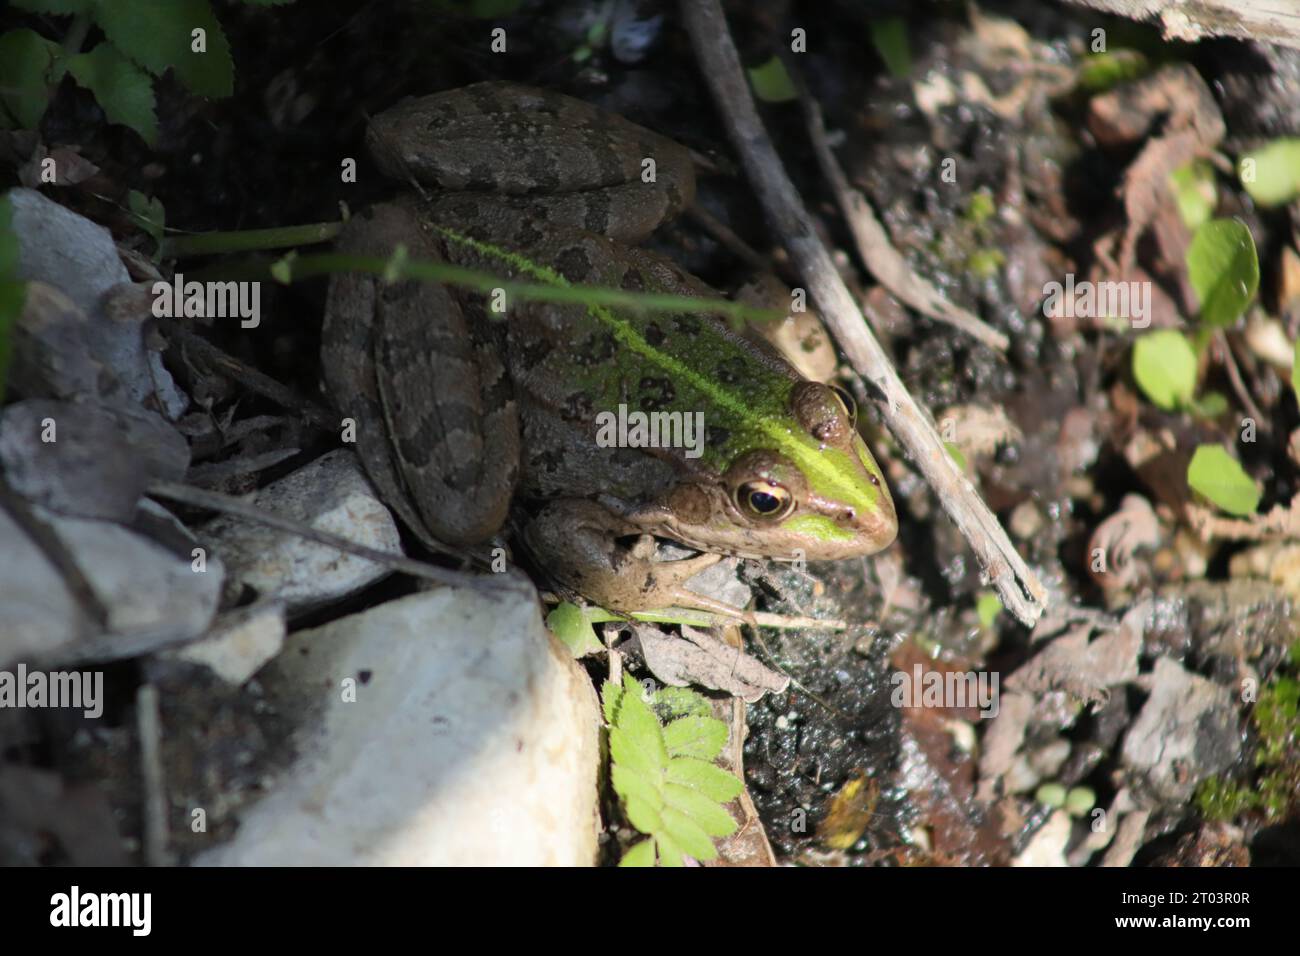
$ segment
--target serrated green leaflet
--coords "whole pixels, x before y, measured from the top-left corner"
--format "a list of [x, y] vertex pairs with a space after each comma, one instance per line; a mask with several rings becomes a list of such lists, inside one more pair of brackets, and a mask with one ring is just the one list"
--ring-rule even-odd
[[707, 760], [716, 759], [726, 742], [728, 731], [725, 724], [711, 717], [687, 716], [673, 721], [664, 728], [664, 738], [669, 753], [672, 757], [689, 756]]

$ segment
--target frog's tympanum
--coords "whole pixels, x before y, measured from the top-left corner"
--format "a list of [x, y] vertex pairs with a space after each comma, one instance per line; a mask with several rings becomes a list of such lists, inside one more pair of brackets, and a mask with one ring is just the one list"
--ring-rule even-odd
[[[651, 312], [511, 300], [503, 316], [492, 309], [493, 297], [447, 286], [354, 273], [334, 276], [330, 285], [321, 349], [326, 383], [341, 412], [356, 421], [359, 454], [382, 496], [425, 541], [467, 548], [490, 540], [513, 513], [521, 542], [553, 584], [626, 612], [673, 605], [718, 610], [719, 605], [684, 588], [685, 580], [723, 555], [815, 560], [867, 555], [890, 545], [897, 531], [894, 507], [880, 470], [856, 430], [852, 412], [834, 389], [802, 378], [788, 363], [710, 314]], [[346, 253], [387, 256], [401, 243], [413, 259], [442, 260], [512, 279], [700, 296], [717, 294], [669, 260], [635, 245], [694, 200], [694, 172], [684, 147], [576, 99], [511, 84], [490, 82], [404, 102], [372, 120], [367, 145], [387, 177], [427, 187], [353, 218], [339, 243]], [[638, 447], [598, 440], [598, 419], [630, 411], [680, 413], [705, 426], [696, 447]], [[703, 553], [683, 560], [656, 561], [653, 535], [671, 539]]]

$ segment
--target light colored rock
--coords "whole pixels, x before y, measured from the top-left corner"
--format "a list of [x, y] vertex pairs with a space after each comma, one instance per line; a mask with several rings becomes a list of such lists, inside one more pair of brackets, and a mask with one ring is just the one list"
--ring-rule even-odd
[[1012, 860], [1012, 867], [1063, 867], [1068, 865], [1065, 855], [1065, 851], [1071, 832], [1072, 826], [1070, 816], [1063, 810], [1056, 810], [1049, 818], [1046, 823], [1036, 831], [1023, 851]]
[[198, 865], [590, 865], [596, 853], [599, 706], [588, 675], [545, 630], [534, 590], [522, 584], [492, 597], [450, 588], [421, 592], [289, 637], [285, 650], [260, 678], [278, 712], [307, 714], [292, 743], [299, 757], [268, 796], [244, 813], [232, 842], [201, 855]]
[[[252, 587], [260, 599], [283, 601], [291, 612], [315, 608], [354, 594], [387, 574], [389, 570], [375, 563], [264, 525], [224, 517], [216, 519], [197, 531], [201, 540], [227, 564], [230, 588]], [[401, 555], [400, 536], [390, 512], [378, 501], [351, 451], [337, 449], [258, 491], [251, 501], [257, 508], [300, 521], [318, 530], [335, 534], [369, 548]]]
[[230, 620], [221, 622], [204, 639], [167, 654], [177, 659], [205, 665], [224, 680], [234, 685], [242, 685], [283, 649], [286, 633], [285, 607], [277, 602], [254, 607], [230, 616]]
[[196, 572], [191, 561], [128, 529], [110, 522], [62, 517], [34, 507], [34, 514], [57, 535], [107, 615], [107, 631], [100, 633], [81, 612], [56, 569], [10, 520], [0, 512], [0, 543], [6, 556], [16, 556], [0, 572], [0, 661], [27, 659], [50, 665], [71, 662], [122, 659], [203, 634], [216, 612], [223, 572], [220, 561], [209, 561], [204, 572]]
[[184, 410], [189, 400], [177, 389], [158, 352], [146, 348], [143, 330], [148, 311], [129, 317], [134, 321], [124, 321], [121, 315], [111, 320], [106, 313], [104, 295], [112, 288], [130, 282], [130, 276], [119, 257], [110, 231], [35, 191], [17, 187], [7, 193], [13, 208], [13, 230], [20, 242], [19, 273], [23, 279], [41, 281], [60, 290], [91, 319], [87, 334], [96, 358], [112, 369], [134, 400], [143, 404], [152, 396], [158, 400], [169, 419], [175, 420]]
[[1150, 695], [1125, 737], [1122, 750], [1123, 763], [1135, 777], [1135, 781], [1158, 799], [1181, 803], [1189, 799], [1200, 781], [1224, 769], [1238, 757], [1240, 746], [1236, 712], [1230, 692], [1226, 688], [1187, 671], [1171, 658], [1159, 657], [1149, 678]]

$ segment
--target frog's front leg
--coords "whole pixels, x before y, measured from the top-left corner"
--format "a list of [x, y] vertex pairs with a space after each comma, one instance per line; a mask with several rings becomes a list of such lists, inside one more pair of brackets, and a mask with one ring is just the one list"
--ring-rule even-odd
[[[688, 590], [684, 585], [692, 576], [723, 559], [721, 554], [703, 553], [689, 559], [654, 561], [656, 546], [653, 536], [642, 533], [595, 502], [575, 499], [548, 503], [523, 529], [523, 543], [542, 569], [558, 583], [580, 593], [607, 609], [629, 612], [671, 607], [695, 609], [743, 619], [745, 611]], [[636, 539], [628, 546], [618, 540], [634, 535]]]

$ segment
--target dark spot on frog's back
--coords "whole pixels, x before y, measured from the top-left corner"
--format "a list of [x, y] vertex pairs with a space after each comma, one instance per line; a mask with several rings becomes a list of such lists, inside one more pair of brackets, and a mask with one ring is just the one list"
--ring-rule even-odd
[[738, 356], [733, 356], [718, 363], [715, 369], [718, 379], [725, 384], [734, 385], [744, 380], [746, 367], [743, 359]]
[[[547, 150], [534, 150], [529, 152], [526, 166], [528, 176], [537, 190], [553, 190], [562, 185], [562, 171], [557, 165], [553, 156]], [[505, 146], [515, 146], [526, 149], [529, 144], [529, 137], [521, 136], [517, 142], [507, 142]]]
[[710, 448], [719, 449], [725, 446], [729, 441], [731, 433], [729, 429], [718, 426], [708, 426], [705, 431], [705, 442]]
[[671, 405], [675, 397], [675, 389], [671, 380], [667, 378], [644, 376], [639, 383], [639, 388], [642, 393], [639, 404], [642, 410], [647, 411], [660, 410]]
[[570, 422], [587, 422], [593, 417], [594, 404], [590, 395], [585, 392], [575, 392], [567, 396], [561, 411], [561, 419]]
[[586, 209], [583, 220], [584, 228], [593, 233], [604, 234], [612, 218], [609, 199], [607, 195], [599, 192], [591, 192], [585, 198]]
[[644, 330], [644, 337], [647, 343], [652, 347], [658, 348], [665, 342], [666, 338], [665, 334], [660, 326], [655, 322], [651, 321], [646, 326]]
[[639, 292], [644, 290], [646, 286], [644, 275], [639, 268], [631, 267], [624, 272], [620, 282], [621, 288], [625, 291]]
[[556, 268], [566, 279], [572, 282], [584, 282], [592, 271], [592, 261], [586, 249], [579, 245], [571, 245], [557, 255], [555, 261]]
[[702, 328], [702, 324], [701, 320], [698, 316], [686, 313], [673, 315], [672, 319], [677, 333], [683, 335], [695, 336], [699, 334]]
[[605, 330], [601, 330], [592, 333], [578, 343], [573, 352], [574, 359], [578, 364], [587, 366], [605, 363], [612, 359], [617, 354], [617, 344], [611, 332]]

